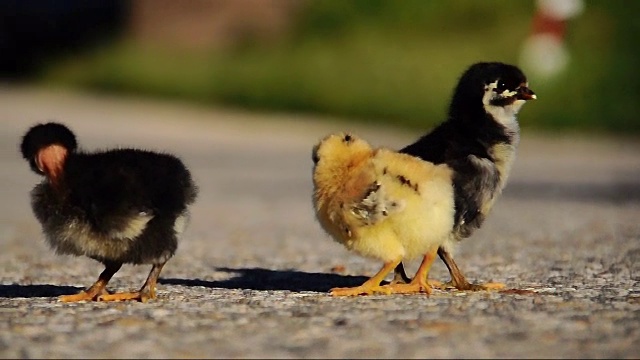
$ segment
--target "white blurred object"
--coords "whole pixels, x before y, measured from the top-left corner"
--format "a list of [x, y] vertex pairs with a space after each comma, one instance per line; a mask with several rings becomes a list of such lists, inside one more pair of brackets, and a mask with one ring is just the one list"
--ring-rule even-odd
[[555, 76], [563, 70], [569, 63], [570, 55], [564, 43], [566, 21], [584, 11], [584, 0], [537, 0], [537, 11], [533, 19], [531, 35], [524, 42], [520, 57], [520, 64], [530, 73], [534, 76], [548, 78]]
[[538, 0], [537, 3], [538, 10], [550, 16], [561, 20], [565, 20], [578, 15], [584, 10], [584, 5], [583, 0]]
[[532, 36], [526, 39], [520, 55], [520, 64], [535, 76], [547, 78], [556, 75], [565, 68], [569, 61], [569, 54], [561, 39], [553, 35], [543, 33]]

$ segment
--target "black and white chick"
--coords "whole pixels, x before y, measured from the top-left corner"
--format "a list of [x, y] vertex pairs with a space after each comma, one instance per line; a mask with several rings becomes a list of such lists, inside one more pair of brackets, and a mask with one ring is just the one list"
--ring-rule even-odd
[[[480, 290], [501, 288], [505, 285], [498, 283], [490, 283], [482, 285], [470, 284], [459, 269], [451, 254], [453, 245], [464, 238], [470, 237], [476, 229], [480, 228], [489, 212], [505, 186], [515, 157], [519, 139], [519, 124], [517, 120], [517, 114], [525, 102], [536, 98], [535, 93], [529, 89], [527, 79], [523, 72], [516, 66], [498, 62], [481, 62], [472, 65], [463, 73], [456, 87], [450, 104], [447, 120], [412, 144], [403, 148], [399, 152], [412, 155], [435, 164], [447, 164], [454, 172], [453, 180], [455, 197], [455, 221], [449, 241], [439, 247], [438, 254], [447, 266], [451, 276], [451, 282], [444, 287], [453, 286], [460, 290]], [[408, 282], [408, 280], [401, 262], [395, 269], [394, 282]]]
[[[105, 268], [93, 285], [77, 294], [60, 296], [62, 302], [71, 302], [87, 300], [104, 301], [137, 300], [143, 302], [156, 297], [156, 284], [163, 266], [175, 253], [180, 235], [186, 227], [189, 215], [188, 207], [196, 200], [197, 190], [190, 173], [181, 160], [172, 155], [136, 149], [116, 149], [104, 151], [87, 152], [78, 150], [76, 138], [72, 131], [64, 125], [52, 122], [31, 127], [22, 139], [21, 152], [33, 171], [46, 178], [31, 191], [31, 204], [34, 214], [41, 224], [48, 244], [58, 253], [89, 257], [103, 263]], [[125, 264], [151, 264], [152, 268], [146, 281], [139, 291], [111, 293], [105, 288], [112, 276]]]

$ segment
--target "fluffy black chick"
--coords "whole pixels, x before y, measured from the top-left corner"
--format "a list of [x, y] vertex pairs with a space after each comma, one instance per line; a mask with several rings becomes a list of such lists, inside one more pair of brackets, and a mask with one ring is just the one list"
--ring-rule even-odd
[[[491, 288], [501, 288], [502, 284], [473, 285], [468, 282], [456, 264], [451, 254], [452, 246], [462, 239], [471, 236], [473, 232], [481, 226], [507, 181], [519, 141], [519, 126], [516, 115], [525, 102], [536, 98], [534, 92], [529, 89], [527, 79], [519, 67], [499, 62], [480, 62], [472, 65], [463, 73], [454, 92], [449, 108], [447, 120], [413, 143], [399, 151], [436, 164], [446, 163], [454, 172], [455, 223], [451, 234], [450, 241], [439, 247], [438, 254], [445, 263], [451, 275], [451, 285], [460, 290], [479, 290]], [[396, 267], [394, 282], [408, 282], [402, 262]]]
[[[67, 302], [90, 300], [110, 301], [137, 300], [144, 302], [155, 297], [155, 289], [158, 277], [164, 265], [174, 254], [178, 245], [178, 238], [186, 226], [189, 217], [188, 206], [194, 202], [197, 195], [197, 189], [187, 168], [179, 159], [172, 155], [135, 149], [119, 149], [91, 152], [78, 151], [75, 135], [64, 125], [51, 122], [32, 126], [24, 136], [21, 143], [21, 153], [35, 172], [46, 178], [31, 191], [31, 204], [34, 214], [41, 224], [48, 244], [59, 254], [84, 255], [103, 263], [106, 268], [93, 285], [77, 294], [61, 296], [60, 301]], [[152, 264], [152, 269], [140, 291], [110, 294], [105, 288], [111, 278], [125, 263], [136, 264]]]

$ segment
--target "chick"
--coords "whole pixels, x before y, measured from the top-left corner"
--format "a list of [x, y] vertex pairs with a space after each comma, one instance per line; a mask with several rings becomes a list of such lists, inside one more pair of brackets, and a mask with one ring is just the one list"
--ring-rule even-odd
[[[521, 70], [515, 66], [497, 62], [482, 62], [471, 65], [462, 75], [454, 92], [450, 106], [447, 120], [412, 144], [399, 151], [436, 164], [446, 164], [454, 170], [453, 180], [455, 197], [455, 222], [448, 241], [439, 248], [438, 253], [449, 269], [451, 280], [445, 287], [451, 285], [460, 290], [474, 290], [497, 289], [504, 287], [502, 283], [470, 284], [459, 269], [451, 254], [454, 246], [458, 241], [471, 236], [476, 229], [480, 228], [489, 212], [505, 186], [514, 160], [519, 139], [519, 125], [516, 116], [525, 102], [536, 98], [534, 92], [529, 89], [527, 79]], [[403, 265], [399, 264], [395, 271], [394, 282], [402, 283], [408, 281]]]
[[[145, 301], [156, 297], [155, 289], [158, 277], [164, 265], [174, 254], [177, 248], [179, 236], [186, 226], [189, 215], [188, 206], [194, 202], [197, 194], [197, 188], [184, 164], [177, 158], [171, 155], [135, 149], [122, 149], [94, 152], [78, 151], [75, 135], [65, 126], [58, 123], [47, 123], [34, 126], [27, 131], [21, 141], [21, 153], [36, 173], [46, 178], [31, 191], [31, 204], [35, 215], [41, 224], [48, 244], [59, 254], [84, 255], [103, 263], [105, 268], [93, 285], [77, 294], [61, 296], [60, 301], [67, 302], [90, 300], [110, 301], [129, 300]], [[146, 281], [139, 291], [110, 294], [105, 288], [111, 278], [125, 263], [136, 264], [151, 264], [152, 268]]]
[[[454, 222], [454, 196], [452, 182], [453, 173], [447, 165], [435, 165], [412, 156], [398, 153], [384, 148], [374, 149], [364, 140], [350, 134], [340, 133], [327, 136], [313, 148], [313, 179], [314, 189], [313, 202], [317, 219], [326, 232], [347, 248], [363, 256], [377, 259], [385, 263], [380, 271], [361, 285], [353, 288], [333, 288], [330, 293], [335, 296], [351, 296], [376, 293], [411, 293], [422, 292], [431, 293], [431, 288], [427, 281], [427, 276], [439, 246], [447, 240]], [[410, 284], [396, 284], [380, 285], [386, 276], [404, 259], [411, 259], [422, 255], [424, 260]]]

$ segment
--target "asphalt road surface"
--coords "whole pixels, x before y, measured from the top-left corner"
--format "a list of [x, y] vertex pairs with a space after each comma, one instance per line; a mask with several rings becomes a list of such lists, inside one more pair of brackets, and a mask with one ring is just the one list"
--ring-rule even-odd
[[[263, 115], [150, 101], [22, 88], [0, 88], [0, 155], [2, 159], [0, 177], [0, 358], [201, 358], [359, 358], [363, 357], [408, 358], [638, 358], [640, 354], [640, 146], [638, 139], [545, 136], [524, 130], [512, 177], [483, 228], [460, 245], [455, 257], [470, 281], [504, 281], [509, 288], [527, 291], [469, 293], [437, 290], [431, 295], [364, 296], [334, 299], [327, 294], [330, 287], [358, 285], [378, 270], [381, 264], [349, 252], [322, 232], [313, 215], [311, 201], [311, 147], [328, 132], [351, 129], [375, 144], [398, 148], [420, 135], [387, 128], [371, 128], [305, 116]], [[84, 149], [130, 146], [171, 152], [181, 157], [190, 168], [200, 190], [189, 227], [176, 254], [161, 274], [158, 299], [147, 303], [58, 303], [58, 295], [74, 293], [93, 282], [103, 267], [91, 259], [55, 255], [47, 246], [29, 205], [28, 192], [40, 179], [20, 156], [17, 143], [30, 125], [49, 120], [61, 121], [72, 127]], [[116, 290], [136, 289], [143, 283], [150, 267], [125, 265], [109, 285]], [[437, 260], [430, 276], [448, 281], [447, 269]], [[418, 264], [411, 262], [407, 269], [414, 272]]]

